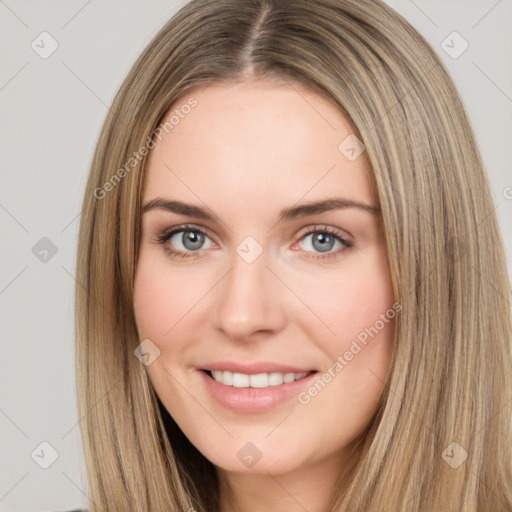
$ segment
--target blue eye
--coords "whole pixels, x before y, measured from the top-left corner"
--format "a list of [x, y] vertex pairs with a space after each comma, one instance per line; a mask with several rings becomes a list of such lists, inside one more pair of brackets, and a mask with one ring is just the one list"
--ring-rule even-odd
[[[211, 247], [211, 241], [204, 231], [196, 227], [192, 227], [180, 226], [164, 232], [158, 236], [157, 241], [165, 246], [164, 248], [168, 254], [174, 257], [184, 258], [189, 257], [195, 257], [197, 252], [201, 249], [206, 249]], [[206, 247], [202, 247], [206, 239], [210, 241], [210, 245]], [[178, 249], [172, 249], [178, 245]], [[170, 244], [166, 243], [170, 240]], [[180, 248], [180, 243], [182, 248]]]
[[[214, 244], [203, 229], [193, 226], [185, 226], [181, 225], [170, 229], [163, 232], [157, 236], [156, 241], [164, 246], [166, 253], [174, 258], [181, 258], [198, 257], [202, 249], [210, 249]], [[337, 256], [352, 247], [352, 243], [341, 237], [339, 233], [325, 226], [316, 226], [309, 229], [300, 239], [303, 242], [309, 239], [308, 243], [305, 244], [308, 248], [304, 251], [309, 258], [315, 259], [326, 260]], [[334, 248], [338, 249], [333, 251]]]
[[[352, 247], [353, 244], [339, 235], [339, 233], [327, 227], [315, 227], [309, 229], [306, 234], [302, 236], [301, 240], [304, 241], [308, 239], [310, 241], [306, 245], [313, 249], [312, 251], [306, 250], [306, 252], [311, 253], [307, 256], [316, 259], [328, 259], [334, 257]], [[338, 250], [331, 252], [336, 245]]]
[[305, 240], [310, 236], [310, 247], [312, 247], [316, 250], [322, 253], [329, 251], [336, 245], [336, 241], [340, 246], [343, 243], [333, 235], [323, 232], [316, 232], [307, 235], [302, 239]]
[[204, 242], [207, 237], [203, 232], [192, 230], [182, 230], [177, 232], [176, 232], [171, 236], [169, 238], [173, 245], [181, 244], [184, 248], [178, 250], [185, 250], [194, 251], [198, 250], [202, 248], [209, 248], [207, 247], [203, 247]]

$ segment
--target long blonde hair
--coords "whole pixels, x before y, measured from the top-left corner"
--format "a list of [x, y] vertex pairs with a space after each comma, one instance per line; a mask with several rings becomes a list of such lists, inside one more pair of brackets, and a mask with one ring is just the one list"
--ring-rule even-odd
[[[510, 286], [503, 244], [484, 167], [465, 109], [450, 77], [438, 56], [411, 25], [383, 2], [375, 0], [192, 0], [167, 22], [137, 60], [117, 94], [102, 129], [94, 155], [84, 197], [77, 256], [76, 319], [76, 366], [80, 424], [93, 511], [218, 511], [218, 483], [214, 466], [196, 450], [164, 409], [134, 351], [140, 342], [133, 313], [133, 287], [141, 230], [141, 195], [146, 157], [139, 149], [149, 144], [170, 106], [193, 88], [223, 81], [260, 80], [302, 85], [332, 100], [349, 120], [365, 146], [383, 216], [395, 299], [403, 306], [397, 321], [392, 367], [377, 411], [361, 442], [356, 465], [333, 494], [330, 510], [355, 512], [390, 511], [511, 511], [511, 327]], [[462, 461], [457, 467], [449, 461], [455, 455]]]

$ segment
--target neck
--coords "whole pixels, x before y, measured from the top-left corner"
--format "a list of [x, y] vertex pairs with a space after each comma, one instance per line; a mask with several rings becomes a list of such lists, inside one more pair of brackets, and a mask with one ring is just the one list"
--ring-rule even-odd
[[220, 512], [266, 512], [270, 510], [285, 510], [289, 512], [325, 512], [328, 507], [337, 482], [344, 466], [342, 461], [346, 458], [337, 453], [329, 458], [284, 474], [272, 474], [267, 471], [263, 473], [236, 473], [217, 468], [220, 484]]

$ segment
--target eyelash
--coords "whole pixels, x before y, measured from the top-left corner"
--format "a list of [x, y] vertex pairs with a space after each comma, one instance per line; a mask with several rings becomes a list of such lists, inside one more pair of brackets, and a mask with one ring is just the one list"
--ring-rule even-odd
[[[163, 246], [164, 251], [170, 256], [177, 259], [194, 258], [199, 257], [200, 250], [196, 251], [188, 252], [181, 251], [171, 248], [167, 242], [171, 237], [177, 233], [190, 231], [200, 233], [209, 238], [205, 230], [192, 225], [181, 225], [163, 231], [157, 235], [155, 241]], [[312, 253], [309, 251], [305, 251], [312, 260], [330, 260], [339, 256], [343, 253], [352, 248], [354, 244], [340, 236], [338, 232], [326, 226], [315, 226], [310, 228], [301, 236], [300, 241], [310, 234], [316, 234], [320, 233], [332, 236], [340, 242], [343, 247], [334, 252], [328, 252], [324, 254], [318, 253]]]

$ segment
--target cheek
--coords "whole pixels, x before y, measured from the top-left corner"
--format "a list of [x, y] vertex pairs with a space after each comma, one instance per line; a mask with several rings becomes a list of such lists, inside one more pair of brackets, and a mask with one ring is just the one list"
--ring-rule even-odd
[[360, 267], [356, 265], [332, 276], [321, 288], [312, 286], [312, 282], [304, 282], [303, 293], [309, 296], [311, 308], [331, 330], [323, 329], [320, 337], [318, 321], [303, 321], [303, 330], [308, 330], [310, 338], [315, 340], [318, 347], [328, 356], [326, 364], [315, 386], [306, 392], [301, 403], [318, 403], [318, 413], [339, 417], [344, 425], [342, 436], [349, 432], [358, 432], [371, 417], [379, 400], [391, 359], [397, 310], [394, 306], [394, 294], [385, 258], [377, 254], [371, 265], [363, 261]]
[[200, 277], [193, 278], [185, 272], [174, 271], [170, 272], [170, 265], [160, 262], [161, 258], [154, 257], [150, 260], [149, 256], [139, 260], [134, 286], [134, 311], [140, 338], [148, 338], [158, 344], [171, 337], [179, 329], [182, 319], [195, 309], [194, 305], [204, 293], [205, 286]]
[[[303, 320], [297, 315], [298, 320], [309, 333], [311, 339], [317, 339], [321, 333], [321, 343], [329, 354], [337, 354], [348, 349], [352, 339], [359, 337], [363, 341], [369, 330], [377, 324], [377, 330], [384, 334], [390, 318], [382, 325], [382, 319], [391, 308], [388, 316], [394, 317], [395, 313], [393, 309], [394, 295], [386, 258], [382, 250], [376, 250], [364, 258], [356, 258], [330, 273], [305, 275], [296, 281], [301, 284], [298, 292], [315, 315], [302, 315]], [[324, 323], [323, 328], [318, 322]]]
[[191, 332], [201, 338], [200, 332], [193, 326], [195, 319], [200, 310], [199, 298], [204, 295], [205, 284], [187, 273], [171, 268], [164, 258], [148, 251], [145, 255], [140, 257], [134, 283], [134, 312], [140, 341], [150, 339], [160, 350], [159, 356], [146, 369], [152, 384], [168, 411], [174, 411], [184, 404], [181, 390], [172, 377], [184, 361], [182, 356], [187, 351]]

